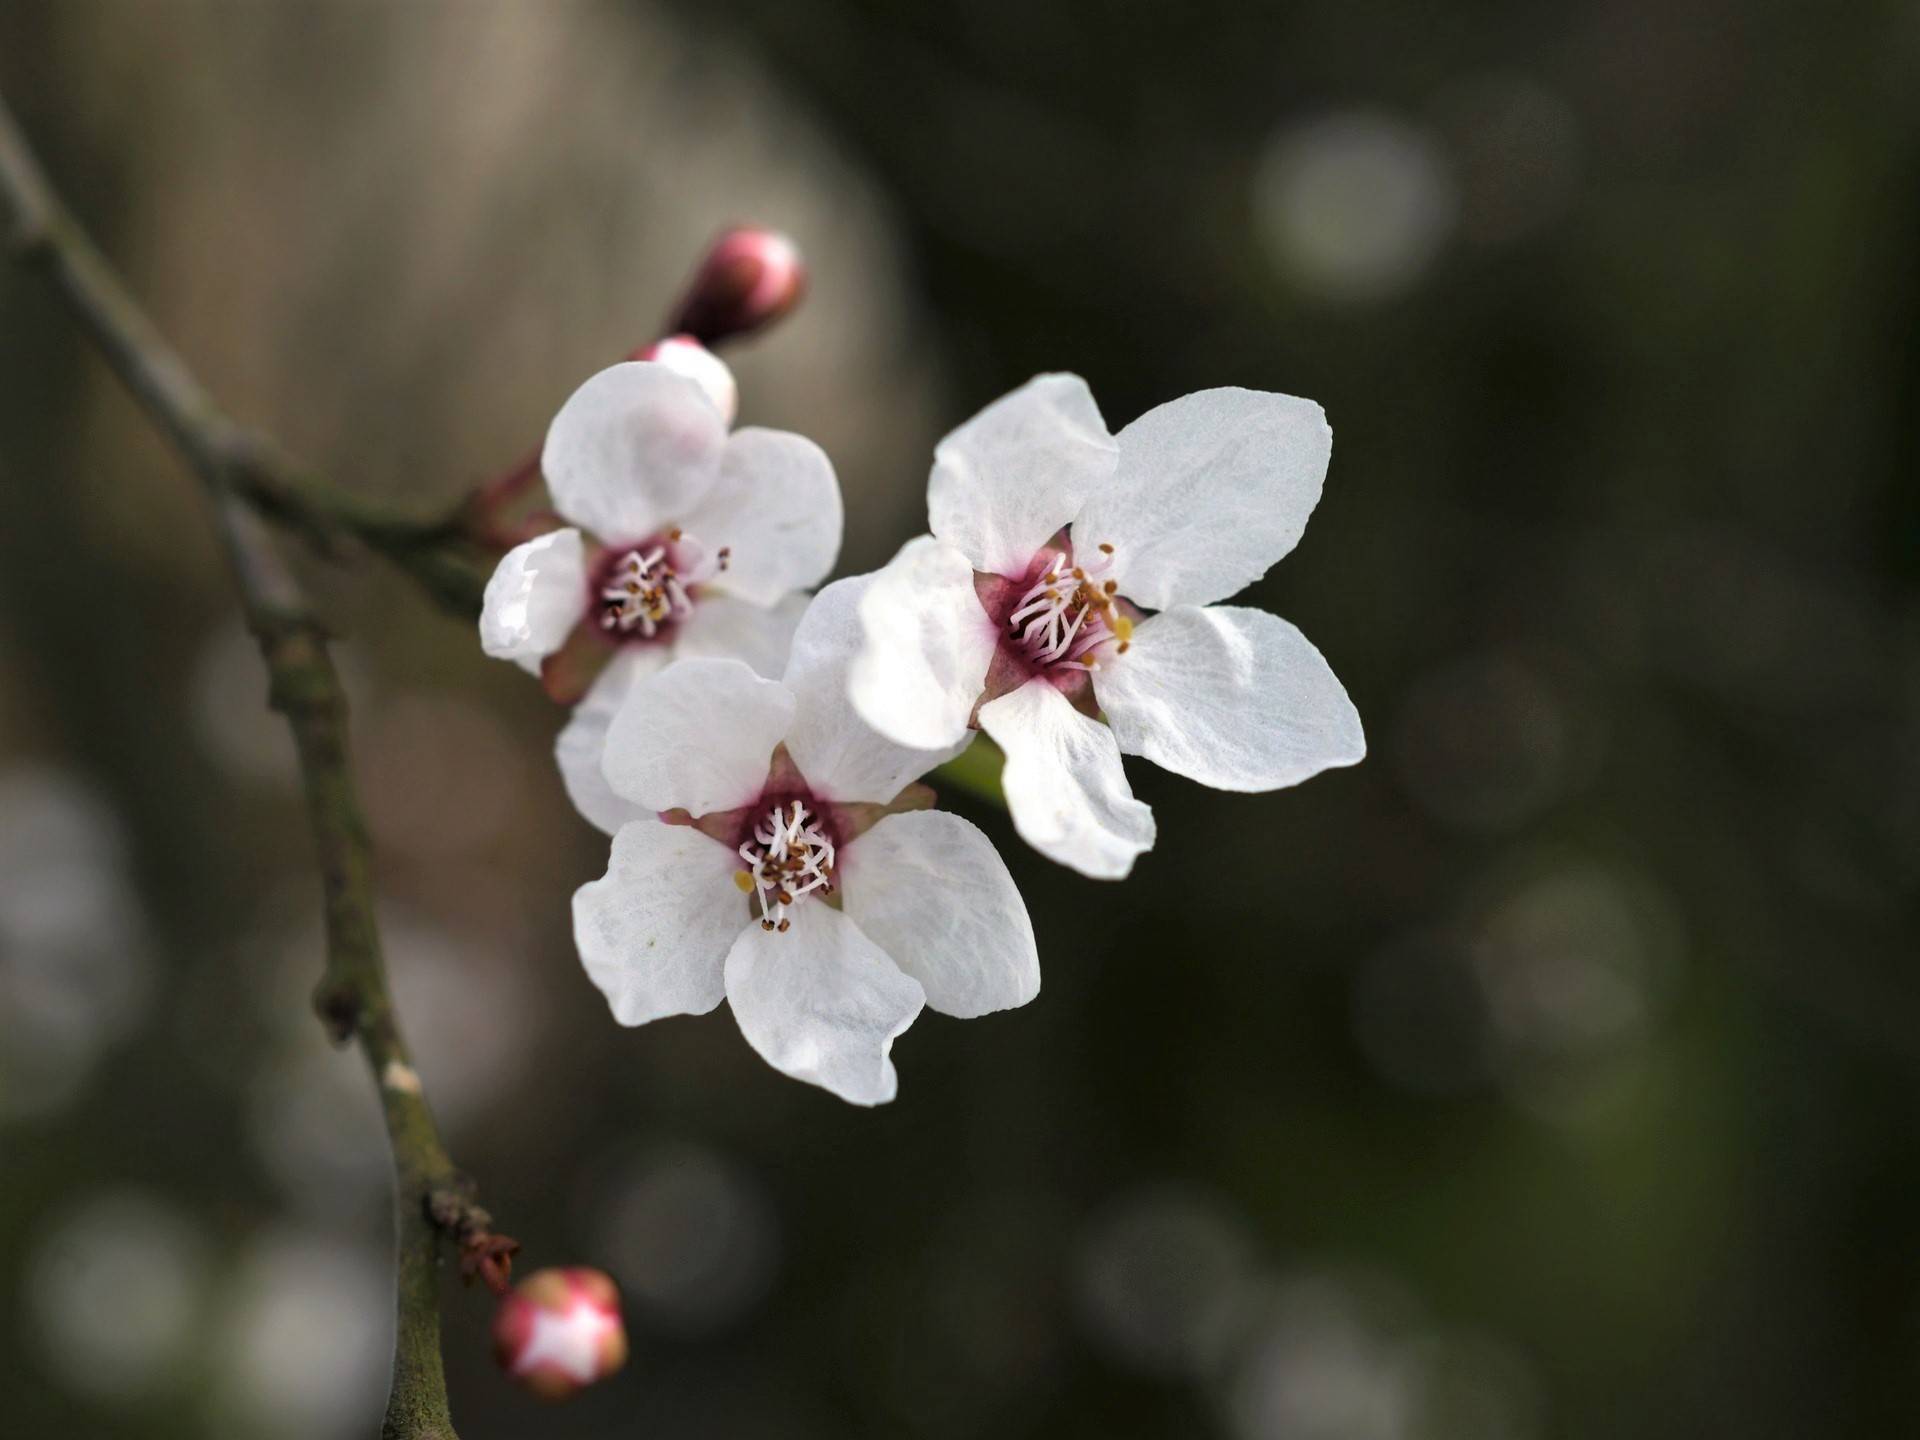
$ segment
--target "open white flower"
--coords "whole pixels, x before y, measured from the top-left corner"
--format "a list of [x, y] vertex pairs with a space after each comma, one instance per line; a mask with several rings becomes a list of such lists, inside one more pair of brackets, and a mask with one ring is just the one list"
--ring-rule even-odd
[[557, 757], [569, 793], [584, 816], [610, 833], [638, 812], [607, 790], [598, 764], [609, 719], [634, 681], [680, 656], [729, 656], [765, 674], [779, 674], [809, 589], [830, 573], [843, 529], [841, 500], [831, 462], [815, 443], [795, 434], [751, 426], [727, 433], [731, 381], [721, 361], [702, 350], [698, 369], [662, 349], [662, 361], [620, 363], [591, 377], [564, 404], [549, 429], [541, 461], [555, 511], [569, 524], [519, 545], [502, 559], [486, 590], [479, 631], [484, 650], [538, 674], [556, 699], [579, 703], [557, 742]]
[[1319, 405], [1297, 397], [1230, 388], [1197, 392], [1149, 411], [1113, 438], [1080, 377], [1045, 374], [989, 406], [939, 444], [929, 484], [930, 536], [911, 541], [875, 578], [861, 602], [862, 648], [851, 675], [854, 706], [879, 732], [903, 744], [932, 747], [964, 743], [971, 726], [984, 730], [1007, 752], [1002, 785], [1018, 832], [1047, 856], [1097, 878], [1121, 878], [1155, 838], [1152, 811], [1131, 795], [1120, 757], [1140, 754], [1177, 773], [1222, 790], [1261, 791], [1292, 785], [1328, 767], [1355, 764], [1366, 752], [1359, 716], [1323, 657], [1292, 625], [1262, 610], [1214, 604], [1245, 588], [1294, 547], [1319, 496], [1332, 437]]
[[815, 598], [798, 628], [783, 681], [766, 680], [735, 659], [687, 659], [637, 680], [612, 721], [603, 766], [613, 793], [661, 820], [635, 820], [617, 830], [606, 877], [583, 886], [573, 899], [576, 942], [585, 968], [623, 1025], [710, 1011], [726, 998], [747, 1041], [774, 1067], [860, 1105], [890, 1101], [898, 1086], [889, 1050], [926, 1004], [950, 1016], [973, 1017], [1027, 1003], [1040, 988], [1032, 925], [1011, 877], [986, 836], [961, 817], [925, 809], [933, 797], [914, 780], [958, 751], [913, 749], [885, 739], [860, 722], [850, 706], [846, 671], [858, 636], [857, 608], [872, 576], [829, 585]]

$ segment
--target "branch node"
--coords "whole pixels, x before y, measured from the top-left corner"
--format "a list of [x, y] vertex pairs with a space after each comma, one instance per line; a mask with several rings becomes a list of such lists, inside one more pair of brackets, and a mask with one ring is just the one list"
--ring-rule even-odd
[[344, 1047], [355, 1036], [363, 1008], [357, 986], [328, 977], [316, 989], [313, 996], [313, 1007], [330, 1042], [336, 1047]]
[[429, 1191], [425, 1199], [426, 1216], [441, 1230], [453, 1237], [458, 1248], [461, 1275], [469, 1282], [478, 1276], [495, 1295], [504, 1294], [510, 1286], [512, 1259], [521, 1247], [517, 1239], [492, 1231], [492, 1216], [472, 1199], [472, 1183], [461, 1175]]

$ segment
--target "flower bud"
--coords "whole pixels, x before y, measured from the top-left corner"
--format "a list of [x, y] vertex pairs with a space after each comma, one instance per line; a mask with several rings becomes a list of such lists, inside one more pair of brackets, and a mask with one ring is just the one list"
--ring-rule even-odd
[[667, 328], [691, 336], [709, 346], [751, 333], [784, 316], [797, 305], [805, 289], [805, 268], [795, 244], [782, 233], [755, 227], [729, 228], [713, 243]]
[[508, 1375], [545, 1399], [558, 1400], [619, 1370], [626, 1361], [628, 1348], [615, 1285], [607, 1275], [593, 1268], [545, 1268], [527, 1277], [502, 1298], [492, 1323], [497, 1361]]
[[634, 352], [633, 359], [662, 364], [699, 385], [720, 412], [726, 424], [731, 427], [737, 411], [738, 393], [734, 375], [724, 361], [691, 336], [682, 334], [668, 337]]

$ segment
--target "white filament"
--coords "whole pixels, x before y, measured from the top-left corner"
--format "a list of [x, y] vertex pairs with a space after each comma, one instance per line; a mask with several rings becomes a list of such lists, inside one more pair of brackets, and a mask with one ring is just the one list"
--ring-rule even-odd
[[1050, 554], [1046, 570], [1015, 606], [1008, 623], [1032, 662], [1041, 665], [1067, 664], [1091, 669], [1086, 654], [1109, 637], [1108, 622], [1114, 611], [1113, 586], [1105, 580], [1114, 563], [1111, 547], [1101, 547], [1096, 561], [1070, 568], [1067, 552], [1057, 551]]
[[629, 551], [616, 565], [600, 594], [605, 604], [601, 626], [627, 633], [637, 629], [643, 638], [653, 639], [662, 624], [686, 620], [693, 610], [691, 588], [727, 568], [729, 551], [726, 546], [711, 555], [697, 539], [677, 529], [669, 535], [675, 554], [670, 558], [667, 544]]
[[835, 847], [817, 819], [800, 800], [793, 800], [788, 814], [778, 807], [770, 809], [766, 823], [754, 830], [754, 841], [741, 844], [738, 852], [745, 863], [759, 904], [763, 929], [784, 931], [789, 928], [789, 907], [816, 891], [832, 892]]

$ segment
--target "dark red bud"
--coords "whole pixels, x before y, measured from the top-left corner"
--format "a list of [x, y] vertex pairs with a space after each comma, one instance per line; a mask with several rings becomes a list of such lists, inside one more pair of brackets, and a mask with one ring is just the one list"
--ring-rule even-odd
[[687, 335], [711, 347], [751, 333], [784, 316], [797, 305], [805, 290], [806, 271], [798, 249], [788, 237], [776, 231], [747, 226], [728, 229], [715, 240], [669, 322], [667, 332]]

